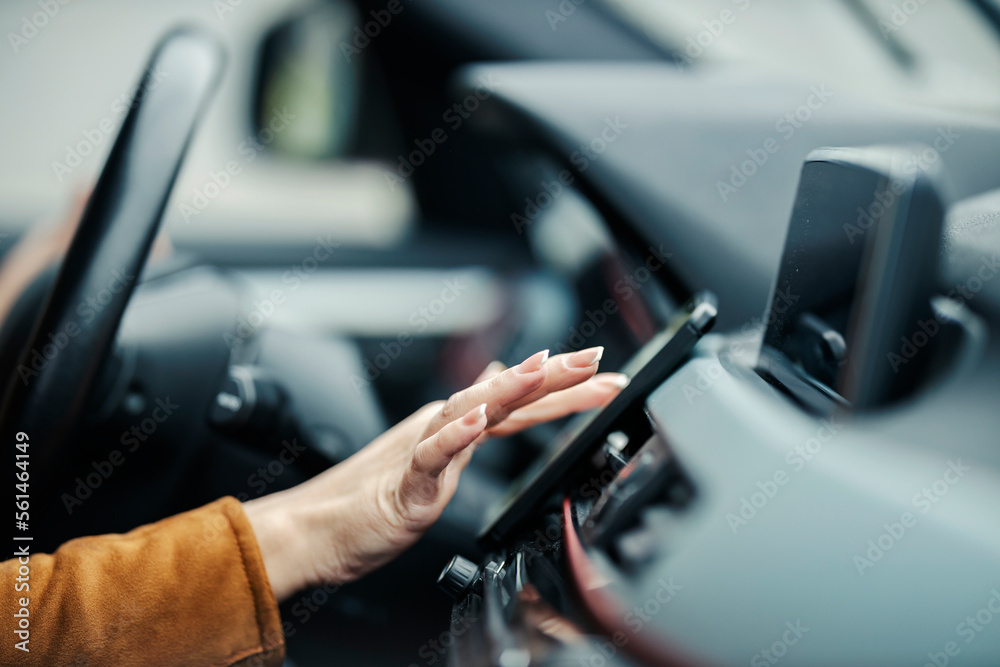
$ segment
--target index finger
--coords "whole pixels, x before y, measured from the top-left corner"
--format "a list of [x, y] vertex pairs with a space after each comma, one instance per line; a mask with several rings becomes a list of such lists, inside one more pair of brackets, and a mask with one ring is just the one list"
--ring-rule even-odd
[[548, 350], [544, 350], [531, 356], [517, 366], [503, 371], [489, 379], [452, 395], [438, 413], [431, 421], [424, 433], [424, 440], [437, 432], [447, 424], [466, 414], [475, 407], [486, 402], [488, 406], [488, 423], [494, 423], [508, 414], [510, 405], [530, 394], [543, 385], [547, 371]]

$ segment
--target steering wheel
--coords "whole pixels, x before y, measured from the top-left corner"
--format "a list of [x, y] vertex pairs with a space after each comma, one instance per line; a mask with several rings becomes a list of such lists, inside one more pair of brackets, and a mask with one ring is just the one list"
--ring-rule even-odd
[[9, 381], [0, 412], [0, 434], [5, 445], [28, 443], [31, 503], [37, 510], [46, 508], [60, 479], [59, 464], [69, 457], [74, 432], [111, 351], [124, 312], [144, 266], [194, 130], [218, 82], [225, 57], [217, 40], [204, 33], [185, 28], [168, 33], [156, 48], [78, 226], [55, 283], [23, 349], [17, 369]]

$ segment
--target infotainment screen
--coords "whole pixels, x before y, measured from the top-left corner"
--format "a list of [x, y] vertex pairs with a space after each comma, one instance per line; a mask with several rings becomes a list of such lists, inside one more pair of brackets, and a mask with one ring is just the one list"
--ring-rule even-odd
[[604, 409], [582, 414], [568, 424], [549, 449], [548, 453], [542, 456], [513, 485], [508, 494], [492, 511], [480, 535], [481, 540], [495, 543], [505, 538], [541, 504], [559, 489], [561, 483], [581, 461], [593, 454], [602, 443], [617, 420], [626, 410], [643, 400], [672, 373], [689, 354], [695, 344], [713, 325], [717, 314], [716, 298], [707, 291], [691, 299], [667, 326], [637, 352], [621, 370], [631, 381]]
[[757, 368], [809, 406], [824, 412], [837, 407], [869, 408], [893, 399], [911, 386], [921, 359], [911, 360], [906, 354], [905, 340], [921, 330], [919, 324], [934, 318], [929, 299], [935, 290], [943, 210], [929, 170], [919, 162], [921, 147], [869, 147], [813, 150], [804, 165], [786, 239], [783, 256], [766, 319], [768, 324]]

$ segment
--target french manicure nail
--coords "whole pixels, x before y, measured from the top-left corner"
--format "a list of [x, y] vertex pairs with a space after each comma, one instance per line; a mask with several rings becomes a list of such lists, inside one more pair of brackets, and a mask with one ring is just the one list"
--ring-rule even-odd
[[533, 355], [517, 366], [516, 371], [519, 374], [527, 374], [539, 371], [547, 361], [549, 356], [549, 350], [547, 349]]
[[622, 389], [628, 385], [631, 379], [627, 375], [620, 373], [607, 373], [597, 376], [597, 380], [610, 384], [618, 389]]
[[486, 375], [495, 375], [500, 373], [506, 370], [506, 366], [502, 362], [494, 360], [495, 361], [490, 362], [483, 372]]
[[579, 351], [572, 354], [567, 358], [567, 366], [574, 368], [585, 368], [598, 363], [601, 359], [603, 355], [604, 347], [599, 345], [598, 347], [590, 348]]
[[487, 408], [487, 404], [483, 403], [469, 412], [463, 420], [465, 424], [470, 426], [478, 423], [486, 413]]

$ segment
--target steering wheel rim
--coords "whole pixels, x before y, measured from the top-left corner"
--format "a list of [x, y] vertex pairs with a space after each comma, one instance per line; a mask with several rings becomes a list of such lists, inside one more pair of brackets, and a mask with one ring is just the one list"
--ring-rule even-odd
[[141, 274], [194, 131], [220, 78], [224, 59], [220, 43], [206, 33], [186, 28], [172, 31], [157, 46], [142, 77], [132, 103], [83, 214], [52, 289], [34, 325], [7, 386], [0, 415], [0, 432], [5, 443], [15, 443], [17, 434], [23, 431], [30, 444], [30, 472], [32, 504], [37, 511], [46, 509], [61, 478], [58, 467], [70, 451], [71, 437], [110, 353], [126, 306]]

